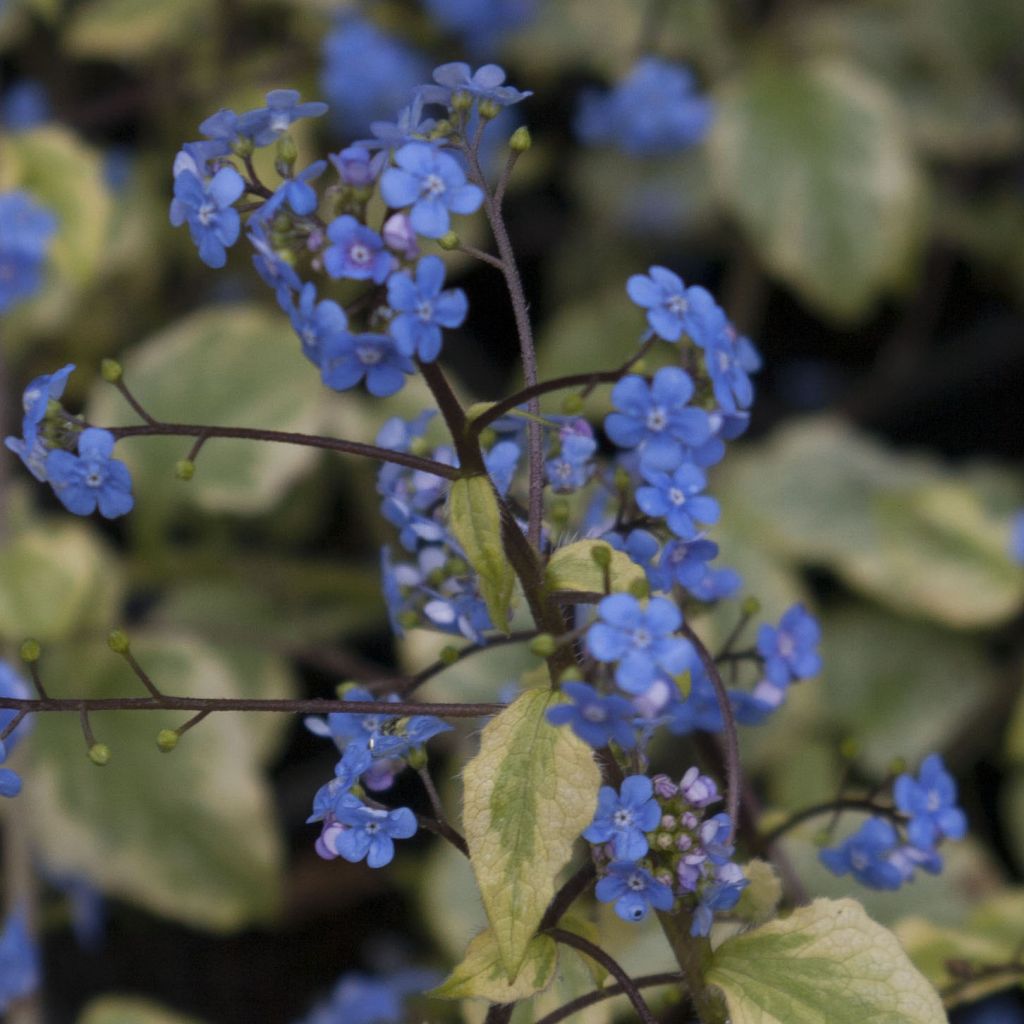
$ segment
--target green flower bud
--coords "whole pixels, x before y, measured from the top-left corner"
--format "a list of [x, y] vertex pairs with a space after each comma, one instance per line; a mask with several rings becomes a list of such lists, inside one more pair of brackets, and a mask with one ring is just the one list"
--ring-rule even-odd
[[359, 685], [356, 681], [348, 680], [337, 685], [335, 691], [338, 698], [343, 700], [348, 699], [349, 692], [359, 687]]
[[399, 616], [399, 623], [404, 629], [409, 630], [418, 627], [420, 623], [420, 617], [415, 611], [408, 610], [403, 612]]
[[159, 731], [157, 738], [157, 746], [163, 752], [171, 752], [176, 746], [180, 737], [176, 730], [163, 729]]
[[428, 755], [425, 747], [421, 747], [410, 751], [406, 755], [406, 761], [413, 770], [417, 771], [426, 767], [428, 762]]
[[456, 663], [460, 657], [460, 653], [458, 649], [451, 645], [446, 645], [439, 653], [439, 659], [442, 664], [451, 666]]
[[107, 639], [108, 647], [115, 653], [124, 655], [129, 651], [130, 643], [127, 635], [122, 629], [114, 629], [109, 632]]
[[611, 559], [612, 554], [610, 546], [606, 544], [597, 544], [591, 550], [591, 559], [602, 569], [610, 567]]
[[616, 469], [614, 476], [614, 484], [617, 490], [624, 491], [628, 490], [631, 485], [631, 480], [628, 471], [621, 467]]
[[628, 590], [631, 595], [638, 599], [644, 599], [648, 597], [650, 592], [648, 580], [639, 578], [631, 581]]
[[449, 576], [463, 576], [469, 572], [469, 566], [463, 559], [456, 557], [452, 557], [447, 560], [444, 565], [444, 571]]
[[894, 776], [906, 773], [908, 766], [905, 758], [899, 757], [894, 757], [889, 765], [889, 774]]
[[447, 251], [451, 251], [457, 249], [460, 243], [458, 235], [453, 231], [449, 231], [436, 240], [441, 248]]
[[501, 112], [501, 108], [495, 101], [488, 99], [482, 99], [479, 104], [479, 113], [481, 118], [488, 120], [494, 119]]
[[109, 763], [111, 756], [111, 752], [107, 744], [95, 743], [88, 749], [88, 757], [93, 764], [97, 766], [102, 767]]
[[237, 136], [234, 140], [231, 145], [232, 152], [239, 157], [244, 159], [252, 155], [254, 151], [254, 144], [251, 139], [241, 136]]
[[100, 370], [102, 378], [108, 383], [115, 384], [120, 381], [123, 375], [123, 369], [121, 364], [116, 360], [109, 358], [104, 358], [101, 362]]
[[744, 598], [741, 606], [741, 610], [744, 615], [751, 617], [758, 615], [761, 610], [761, 602], [755, 597], [751, 595]]
[[461, 112], [467, 111], [472, 107], [473, 97], [470, 93], [464, 90], [456, 90], [451, 97], [450, 105], [452, 110]]
[[839, 749], [841, 757], [851, 761], [857, 758], [860, 753], [860, 743], [855, 737], [847, 737], [841, 741]]
[[552, 499], [549, 505], [549, 516], [553, 522], [559, 525], [564, 525], [568, 523], [570, 512], [570, 506], [568, 500], [563, 497]]
[[529, 647], [530, 651], [537, 657], [546, 658], [551, 657], [557, 648], [557, 644], [555, 638], [550, 634], [545, 633], [539, 635], [531, 640]]
[[26, 663], [30, 664], [38, 661], [41, 655], [41, 647], [38, 641], [31, 639], [27, 639], [20, 645], [20, 657]]
[[480, 442], [482, 447], [489, 449], [497, 442], [497, 434], [491, 427], [485, 427], [480, 434]]
[[532, 147], [532, 138], [529, 129], [525, 126], [519, 126], [513, 133], [509, 141], [509, 148], [515, 152], [522, 153]]
[[189, 481], [193, 478], [195, 470], [195, 463], [191, 460], [187, 459], [177, 460], [175, 467], [175, 476], [180, 480], [185, 481]]

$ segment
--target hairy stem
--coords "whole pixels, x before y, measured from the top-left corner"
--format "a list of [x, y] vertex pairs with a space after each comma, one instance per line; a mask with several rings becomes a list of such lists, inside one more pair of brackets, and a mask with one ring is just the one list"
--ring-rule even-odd
[[[561, 1007], [537, 1020], [534, 1024], [557, 1024], [589, 1006], [624, 993], [625, 989], [621, 984], [616, 983], [575, 998]], [[633, 985], [638, 990], [649, 987], [679, 984], [685, 980], [680, 973], [665, 972], [657, 974], [647, 975], [633, 979]]]

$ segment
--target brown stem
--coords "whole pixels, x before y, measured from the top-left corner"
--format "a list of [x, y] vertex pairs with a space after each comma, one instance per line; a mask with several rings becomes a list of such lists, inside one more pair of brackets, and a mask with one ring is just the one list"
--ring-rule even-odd
[[145, 436], [181, 436], [207, 439], [218, 438], [241, 439], [298, 445], [351, 454], [400, 465], [451, 480], [460, 476], [457, 469], [432, 460], [367, 444], [317, 435], [239, 427], [162, 423], [108, 428], [116, 439]]
[[596, 869], [593, 860], [589, 860], [567, 880], [551, 900], [544, 914], [538, 927], [538, 931], [542, 932], [556, 925], [572, 904], [594, 882], [596, 875]]
[[[578, 997], [574, 999], [536, 1021], [535, 1024], [557, 1024], [589, 1006], [624, 993], [626, 988], [617, 983]], [[633, 979], [633, 985], [637, 989], [683, 983], [684, 979], [680, 973], [666, 972], [643, 976]]]
[[158, 421], [144, 408], [128, 387], [123, 378], [115, 381], [115, 386], [122, 396], [134, 411], [148, 424], [152, 426], [157, 425]]
[[688, 623], [683, 623], [682, 632], [694, 647], [713, 686], [722, 715], [724, 725], [726, 782], [726, 811], [732, 824], [734, 839], [738, 831], [740, 798], [742, 783], [737, 727], [728, 693], [719, 673], [714, 659], [703, 642]]
[[617, 981], [635, 1009], [643, 1024], [657, 1024], [657, 1021], [640, 992], [635, 983], [617, 961], [605, 951], [593, 943], [574, 933], [557, 928], [552, 928], [547, 933], [558, 942], [572, 947], [583, 953], [605, 968]]
[[840, 797], [832, 800], [806, 807], [794, 813], [783, 822], [767, 833], [757, 838], [754, 847], [754, 854], [759, 853], [773, 844], [789, 831], [805, 821], [823, 814], [846, 810], [859, 810], [883, 816], [896, 823], [904, 823], [908, 818], [892, 806], [879, 804], [869, 798]]

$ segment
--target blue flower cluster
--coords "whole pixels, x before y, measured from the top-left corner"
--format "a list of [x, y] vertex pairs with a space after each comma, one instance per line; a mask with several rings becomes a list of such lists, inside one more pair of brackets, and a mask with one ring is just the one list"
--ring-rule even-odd
[[29, 930], [25, 908], [19, 906], [9, 915], [0, 934], [0, 1013], [6, 1014], [13, 1003], [30, 995], [38, 989], [40, 982], [40, 956]]
[[624, 780], [618, 792], [607, 786], [601, 788], [594, 820], [582, 834], [593, 845], [600, 875], [595, 894], [600, 901], [614, 903], [617, 915], [627, 921], [642, 921], [652, 908], [669, 912], [679, 900], [691, 910], [691, 935], [702, 936], [709, 934], [715, 912], [733, 909], [748, 881], [733, 861], [732, 824], [727, 814], [708, 815], [706, 810], [720, 799], [715, 782], [693, 766], [677, 784], [666, 776], [631, 775]]
[[575, 123], [576, 135], [585, 143], [591, 145], [611, 145], [631, 156], [644, 157], [678, 152], [702, 141], [711, 126], [713, 113], [711, 102], [697, 93], [693, 74], [686, 68], [655, 57], [646, 57], [637, 62], [626, 78], [608, 93], [586, 92], [581, 96]]
[[[0, 660], [0, 696], [27, 699], [30, 695], [28, 688], [20, 677], [7, 662]], [[30, 719], [25, 719], [16, 726], [10, 734], [0, 741], [0, 764], [5, 763], [8, 756], [31, 728]], [[12, 769], [3, 766], [0, 770], [0, 796], [13, 797], [20, 793], [22, 786], [22, 778]], [[14, 720], [16, 711], [4, 708], [0, 713], [0, 732], [6, 730]]]
[[[386, 713], [382, 712], [364, 715], [335, 713], [325, 718], [306, 718], [306, 725], [314, 734], [332, 739], [342, 754], [332, 779], [315, 793], [310, 823], [321, 822], [321, 833], [316, 843], [316, 851], [325, 859], [342, 858], [351, 862], [365, 861], [372, 868], [386, 866], [394, 857], [394, 839], [410, 838], [417, 830], [417, 821], [412, 811], [404, 806], [391, 810], [361, 800], [362, 788], [378, 791], [390, 788], [396, 775], [410, 759], [422, 756], [423, 746], [428, 740], [451, 727], [436, 718], [421, 715], [406, 719]], [[374, 701], [374, 696], [368, 690], [353, 687], [344, 691], [345, 700]]]
[[956, 785], [939, 754], [931, 754], [922, 762], [917, 779], [907, 773], [899, 775], [893, 786], [894, 809], [891, 817], [871, 817], [837, 847], [822, 850], [819, 855], [821, 862], [836, 875], [851, 874], [860, 883], [875, 889], [894, 890], [912, 879], [916, 868], [935, 874], [942, 870], [942, 859], [935, 848], [945, 839], [959, 840], [965, 836], [967, 827], [966, 815], [958, 806]]
[[[245, 233], [254, 249], [254, 265], [294, 324], [304, 354], [318, 369], [325, 386], [343, 391], [362, 384], [370, 394], [384, 398], [400, 390], [418, 363], [430, 363], [440, 355], [443, 330], [460, 327], [469, 308], [463, 291], [444, 288], [445, 267], [439, 256], [420, 256], [419, 239], [438, 239], [450, 232], [452, 216], [475, 213], [484, 201], [481, 186], [468, 181], [455, 127], [438, 135], [433, 119], [423, 117], [423, 105], [432, 105], [464, 127], [483, 99], [501, 108], [529, 96], [504, 84], [504, 71], [492, 64], [475, 70], [458, 62], [436, 68], [432, 83], [400, 89], [409, 102], [394, 122], [374, 121], [369, 126], [373, 135], [297, 172], [289, 127], [297, 120], [326, 113], [326, 104], [301, 102], [298, 92], [277, 89], [268, 94], [266, 107], [239, 115], [229, 109], [219, 111], [199, 126], [204, 139], [184, 144], [175, 161], [170, 221], [177, 226], [187, 224], [201, 259], [211, 267], [224, 267], [228, 251]], [[321, 270], [329, 280], [363, 283], [365, 289], [344, 308], [336, 299], [319, 295], [317, 285], [305, 278]], [[250, 157], [255, 148], [276, 144], [276, 168], [283, 182], [273, 191], [256, 178]], [[358, 19], [346, 19], [338, 28], [346, 48], [377, 29]], [[370, 200], [377, 189], [389, 212], [378, 226], [368, 223]], [[238, 201], [254, 197], [247, 221], [243, 224]], [[321, 184], [329, 165], [337, 172], [337, 184]], [[326, 205], [335, 215], [328, 220], [320, 216]]]
[[56, 219], [23, 191], [0, 193], [0, 314], [4, 313], [16, 303], [34, 295], [40, 287], [43, 268], [51, 239], [57, 227]]
[[82, 429], [79, 422], [65, 412], [59, 403], [74, 365], [70, 364], [55, 372], [35, 378], [23, 392], [22, 437], [5, 437], [5, 446], [19, 456], [32, 474], [41, 482], [49, 482], [56, 495], [68, 511], [78, 515], [89, 515], [98, 510], [105, 518], [118, 518], [134, 507], [129, 470], [124, 463], [112, 457], [115, 439], [111, 431], [95, 428]]

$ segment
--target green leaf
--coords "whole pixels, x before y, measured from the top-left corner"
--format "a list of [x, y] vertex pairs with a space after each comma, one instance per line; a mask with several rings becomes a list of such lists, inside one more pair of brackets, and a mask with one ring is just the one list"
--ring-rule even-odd
[[817, 900], [782, 920], [777, 920], [725, 941], [716, 951], [706, 981], [723, 989], [733, 1024], [864, 1024], [865, 1020], [888, 1024], [945, 1024], [946, 1017], [937, 993], [915, 968], [891, 932], [871, 920], [859, 904], [851, 900]]
[[722, 468], [715, 487], [728, 517], [776, 552], [805, 563], [828, 565], [850, 585], [898, 610], [964, 629], [996, 624], [1015, 614], [1024, 596], [1024, 577], [1009, 557], [1006, 526], [1013, 503], [1006, 494], [1010, 474], [992, 471], [951, 474], [933, 460], [896, 453], [842, 423], [822, 416], [800, 420], [778, 432], [768, 443], [736, 452]]
[[604, 571], [593, 559], [594, 550], [600, 548], [609, 551], [610, 561], [608, 569], [610, 585], [613, 592], [627, 591], [632, 583], [646, 579], [643, 569], [630, 559], [627, 553], [613, 549], [606, 541], [592, 540], [583, 540], [558, 549], [552, 555], [545, 574], [545, 585], [550, 592], [576, 592], [604, 594]]
[[[119, 712], [93, 715], [92, 725], [98, 740], [108, 745], [113, 756], [107, 767], [95, 768], [87, 762], [80, 725], [76, 715], [41, 715], [31, 749], [35, 764], [26, 773], [26, 797], [30, 801], [33, 839], [52, 871], [86, 875], [104, 890], [170, 919], [217, 931], [229, 931], [272, 918], [279, 899], [282, 849], [275, 812], [260, 760], [266, 735], [250, 727], [246, 714], [214, 714], [185, 734], [172, 754], [160, 753], [155, 742], [159, 729], [179, 727], [187, 716], [179, 712]], [[259, 681], [233, 673], [231, 664], [188, 635], [149, 637], [132, 635], [133, 652], [161, 690], [174, 695], [245, 698]], [[53, 695], [91, 697], [138, 695], [143, 687], [117, 656], [97, 645], [83, 649], [64, 648], [47, 661], [47, 682]]]
[[61, 640], [84, 631], [109, 628], [120, 602], [122, 585], [119, 567], [113, 555], [90, 528], [74, 521], [55, 520], [22, 533], [0, 549], [0, 635], [14, 643], [30, 637], [43, 642]]
[[[955, 928], [939, 926], [923, 917], [915, 916], [902, 919], [895, 924], [894, 931], [914, 963], [937, 988], [944, 989], [957, 983], [945, 998], [948, 1007], [976, 1001], [1005, 988], [1014, 981], [1020, 984], [1020, 976], [1009, 971], [994, 971], [986, 975], [983, 969], [1013, 964], [1018, 958], [1024, 909], [1024, 888], [1007, 888], [1001, 890], [978, 907], [962, 925]], [[968, 982], [950, 973], [948, 966], [951, 962], [965, 963], [982, 976]]]
[[493, 1003], [510, 1003], [527, 998], [547, 987], [553, 978], [558, 957], [557, 944], [547, 935], [536, 935], [528, 944], [518, 973], [512, 981], [507, 980], [495, 935], [491, 929], [486, 929], [471, 941], [460, 964], [456, 966], [443, 984], [427, 993], [431, 997], [445, 999], [480, 998], [489, 1000]]
[[111, 196], [104, 182], [102, 159], [97, 151], [86, 145], [67, 129], [52, 124], [0, 139], [6, 167], [0, 174], [0, 186], [25, 188], [41, 204], [53, 213], [57, 222], [50, 258], [61, 280], [80, 287], [89, 283], [104, 261], [112, 212]]
[[990, 695], [995, 680], [982, 652], [973, 642], [926, 624], [898, 619], [875, 608], [854, 606], [822, 616], [823, 685], [821, 695], [833, 722], [860, 745], [859, 762], [882, 775], [897, 752], [913, 765], [926, 754], [945, 747]]
[[591, 749], [569, 730], [552, 727], [545, 719], [547, 709], [562, 698], [550, 691], [539, 689], [524, 692], [484, 728], [479, 754], [464, 769], [464, 826], [474, 872], [507, 978], [515, 978], [527, 953], [527, 948], [555, 890], [556, 877], [571, 858], [574, 841], [593, 818], [601, 778]]
[[[172, 422], [252, 427], [293, 432], [317, 432], [320, 420], [319, 407], [321, 386], [307, 364], [298, 355], [294, 336], [286, 318], [257, 305], [236, 305], [198, 311], [135, 347], [124, 361], [126, 380], [140, 401], [155, 417]], [[265, 442], [218, 439], [207, 442], [197, 460], [195, 476], [188, 484], [175, 478], [174, 466], [191, 448], [192, 439], [145, 437], [120, 441], [117, 453], [132, 469], [139, 511], [191, 501], [209, 510], [252, 514], [263, 511], [309, 468], [317, 456], [314, 448]], [[91, 423], [123, 423], [129, 415], [119, 394], [111, 386], [99, 383], [88, 408]]]
[[515, 578], [515, 574], [504, 552], [501, 535], [501, 518], [497, 498], [489, 478], [485, 475], [455, 480], [450, 490], [448, 507], [450, 528], [479, 577], [481, 594], [485, 600], [491, 620], [496, 628], [506, 631]]
[[65, 45], [70, 53], [79, 57], [137, 62], [184, 43], [209, 29], [211, 9], [205, 0], [90, 0], [77, 6], [65, 36]]
[[767, 55], [725, 85], [718, 97], [718, 113], [710, 143], [715, 182], [724, 206], [739, 220], [768, 269], [790, 284], [807, 302], [839, 320], [853, 320], [865, 314], [881, 292], [904, 278], [916, 254], [921, 184], [903, 124], [886, 90], [852, 66], [831, 58], [797, 66]]
[[756, 924], [765, 922], [775, 915], [783, 894], [781, 881], [774, 867], [764, 860], [755, 859], [742, 866], [749, 884], [743, 891], [735, 910], [736, 916], [746, 921]]
[[128, 996], [106, 995], [93, 1000], [78, 1019], [78, 1024], [201, 1024], [196, 1018], [184, 1016], [144, 999]]

